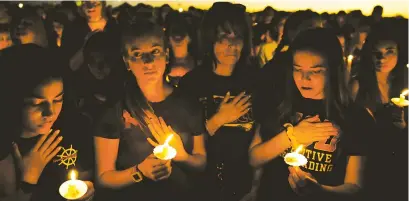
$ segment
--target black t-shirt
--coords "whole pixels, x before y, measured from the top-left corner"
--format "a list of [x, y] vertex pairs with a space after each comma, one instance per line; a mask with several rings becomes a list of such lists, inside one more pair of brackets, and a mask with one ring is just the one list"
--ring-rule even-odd
[[263, 68], [258, 71], [257, 76], [257, 82], [255, 88], [253, 99], [253, 104], [254, 114], [256, 121], [258, 121], [266, 116], [270, 115], [270, 111], [266, 110], [266, 106], [276, 105], [280, 104], [283, 99], [283, 95], [285, 94], [285, 90], [290, 81], [287, 76], [288, 70], [292, 68], [292, 55], [288, 51], [276, 53], [272, 60], [269, 61]]
[[[73, 22], [69, 24], [65, 27], [62, 35], [61, 44], [62, 53], [66, 59], [71, 59], [72, 56], [83, 46], [85, 42], [85, 38], [91, 31], [91, 30], [86, 19], [82, 17], [77, 17]], [[112, 36], [112, 40], [118, 40], [119, 43], [120, 28], [114, 19], [108, 18], [103, 31], [108, 33]]]
[[[63, 148], [45, 167], [38, 181], [38, 183], [32, 195], [31, 201], [42, 201], [47, 200], [60, 201], [66, 201], [59, 193], [59, 188], [61, 184], [69, 179], [69, 173], [74, 168], [77, 172], [92, 171], [94, 162], [93, 153], [93, 140], [90, 134], [89, 125], [87, 118], [80, 115], [69, 117], [65, 116], [64, 121], [59, 121], [55, 127], [60, 130], [60, 134], [57, 136], [63, 136], [63, 139], [59, 145], [63, 147]], [[16, 140], [16, 142], [22, 155], [27, 155], [41, 137], [40, 135], [30, 138], [20, 138]], [[79, 177], [78, 179], [85, 180], [89, 180], [92, 178], [83, 178]]]
[[[216, 196], [211, 198], [205, 198], [208, 200], [213, 200], [220, 199], [219, 193], [222, 184], [225, 200], [235, 200], [251, 189], [252, 169], [249, 165], [248, 158], [248, 149], [254, 134], [254, 122], [251, 109], [249, 112], [233, 122], [226, 124], [216, 131], [215, 136], [209, 136], [206, 144], [207, 152], [207, 167], [203, 177], [204, 181], [202, 182], [204, 186], [202, 192], [205, 196]], [[179, 84], [178, 90], [185, 94], [189, 94], [194, 100], [199, 100], [202, 104], [202, 108], [207, 121], [216, 113], [221, 102], [224, 98], [228, 91], [233, 98], [245, 90], [247, 96], [252, 94], [255, 80], [253, 69], [246, 69], [241, 72], [228, 77], [220, 76], [209, 70], [204, 66], [199, 66], [183, 77]], [[223, 182], [219, 182], [221, 174], [223, 178]]]
[[405, 121], [408, 123], [407, 108], [400, 109], [387, 104], [385, 105], [378, 105], [374, 113], [377, 123], [376, 130], [369, 139], [370, 143], [370, 150], [368, 156], [365, 181], [365, 199], [374, 200], [407, 200], [408, 196], [407, 192], [408, 186], [408, 132], [407, 125], [405, 129], [400, 129], [393, 125], [393, 121], [392, 113], [396, 113], [399, 114], [403, 109], [405, 112]]
[[[133, 113], [127, 111], [127, 105], [121, 101], [116, 104], [113, 108], [107, 110], [100, 121], [97, 125], [95, 131], [95, 136], [111, 139], [120, 139], [116, 167], [117, 170], [124, 170], [134, 166], [140, 163], [153, 152], [153, 148], [146, 139], [150, 137], [154, 139], [150, 133], [147, 134], [142, 132], [141, 128], [130, 121], [125, 121], [124, 115]], [[184, 200], [189, 200], [192, 198], [189, 194], [189, 190], [193, 187], [190, 176], [195, 174], [174, 161], [172, 164], [172, 172], [170, 177], [166, 180], [154, 182], [146, 178], [140, 183], [136, 183], [128, 187], [117, 190], [105, 190], [106, 194], [105, 199], [110, 200], [108, 197], [113, 196], [111, 200], [128, 200], [141, 199], [145, 201]], [[155, 103], [150, 103], [156, 115], [163, 118], [165, 122], [173, 128], [181, 137], [185, 148], [188, 153], [192, 153], [193, 145], [193, 136], [197, 136], [205, 133], [205, 127], [201, 112], [198, 106], [176, 92], [174, 92], [163, 101]]]
[[[311, 173], [321, 185], [337, 186], [343, 184], [345, 175], [348, 156], [359, 156], [367, 154], [367, 145], [365, 139], [367, 135], [372, 134], [374, 127], [374, 122], [372, 118], [366, 110], [353, 105], [351, 105], [345, 109], [344, 118], [337, 117], [329, 120], [340, 127], [340, 133], [336, 136], [332, 136], [325, 140], [315, 142], [309, 145], [305, 145], [305, 149], [301, 153], [308, 159], [308, 163], [300, 168], [304, 171]], [[321, 195], [317, 195], [309, 197], [298, 197], [292, 190], [288, 182], [288, 176], [289, 174], [288, 167], [283, 158], [288, 150], [265, 165], [258, 197], [260, 201], [276, 199], [283, 200], [303, 200], [307, 199], [320, 200], [333, 200], [339, 198], [333, 196], [329, 197]], [[327, 120], [326, 115], [324, 102], [319, 100], [301, 99], [293, 107], [295, 112], [303, 114], [303, 117], [319, 114], [321, 121]], [[284, 129], [282, 126], [270, 121], [278, 122], [277, 117], [273, 117], [261, 123], [261, 135], [264, 142], [269, 140]]]

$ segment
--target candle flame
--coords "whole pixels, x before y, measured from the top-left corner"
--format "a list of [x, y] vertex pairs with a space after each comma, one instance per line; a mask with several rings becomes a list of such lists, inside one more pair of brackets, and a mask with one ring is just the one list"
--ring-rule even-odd
[[70, 173], [70, 179], [72, 180], [76, 180], [77, 174], [75, 170], [72, 170]]
[[296, 148], [295, 153], [298, 153], [302, 150], [303, 146], [304, 145], [299, 145], [297, 149]]
[[401, 96], [407, 96], [409, 94], [409, 90], [407, 89], [403, 91], [402, 90]]
[[349, 55], [348, 57], [348, 61], [352, 61], [354, 57], [353, 55]]
[[166, 146], [168, 146], [170, 141], [173, 137], [173, 134], [172, 134], [168, 136], [163, 145]]

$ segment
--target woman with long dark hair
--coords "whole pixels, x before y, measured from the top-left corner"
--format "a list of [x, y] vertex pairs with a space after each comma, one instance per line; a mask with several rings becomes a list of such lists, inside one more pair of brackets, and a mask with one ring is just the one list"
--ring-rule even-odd
[[[292, 59], [292, 67], [288, 66], [287, 77], [288, 81], [283, 101], [278, 105], [255, 105], [255, 107], [261, 107], [269, 113], [257, 119], [260, 123], [250, 149], [250, 163], [255, 167], [264, 167], [260, 189], [257, 197], [260, 201], [277, 199], [278, 200], [333, 200], [348, 195], [355, 195], [362, 187], [365, 148], [362, 138], [371, 132], [373, 121], [367, 110], [350, 104], [347, 90], [345, 85], [342, 50], [338, 39], [330, 30], [318, 28], [301, 32], [290, 45], [288, 50]], [[290, 167], [285, 163], [283, 158], [286, 153], [299, 147], [300, 144], [304, 148], [299, 152], [304, 155], [308, 161], [305, 165], [298, 167]]]
[[[92, 160], [92, 143], [92, 136], [86, 137], [89, 131], [83, 132], [86, 128], [84, 124], [79, 120], [61, 118], [63, 113], [64, 85], [61, 72], [62, 66], [51, 51], [32, 44], [13, 46], [6, 50], [0, 59], [1, 67], [1, 93], [8, 94], [6, 99], [1, 100], [2, 112], [2, 119], [7, 119], [7, 123], [2, 126], [2, 145], [8, 148], [8, 154], [1, 153], [0, 166], [0, 184], [0, 200], [39, 201], [48, 200], [61, 201], [65, 200], [59, 193], [59, 186], [68, 179], [69, 172], [74, 168], [78, 173], [77, 178], [83, 180], [91, 179], [92, 164], [87, 163]], [[87, 181], [88, 191], [80, 200], [87, 200], [93, 193], [93, 184]]]
[[[200, 110], [196, 105], [191, 103], [181, 94], [174, 92], [173, 87], [164, 80], [169, 51], [165, 41], [165, 36], [161, 27], [148, 21], [140, 21], [130, 25], [123, 30], [122, 40], [123, 58], [129, 72], [126, 82], [125, 98], [121, 100], [112, 108], [107, 110], [96, 127], [94, 140], [96, 149], [96, 171], [99, 184], [107, 190], [100, 194], [102, 199], [113, 200], [131, 200], [137, 199], [146, 200], [192, 200], [191, 190], [194, 186], [191, 180], [195, 172], [204, 169], [206, 162], [206, 154], [204, 144], [204, 137], [205, 129]], [[171, 133], [173, 137], [169, 144], [175, 148], [177, 152], [176, 156], [171, 160], [162, 160], [153, 155], [154, 146], [162, 144]], [[107, 192], [112, 193], [110, 198]]]
[[249, 59], [251, 48], [251, 37], [250, 26], [243, 6], [224, 2], [214, 4], [203, 20], [201, 30], [204, 55], [203, 64], [183, 77], [178, 88], [184, 93], [191, 95], [194, 99], [202, 102], [206, 120], [206, 125], [208, 133], [207, 140], [208, 165], [201, 181], [202, 187], [200, 199], [205, 200], [222, 200], [237, 201], [243, 198], [246, 194], [250, 193], [253, 175], [253, 170], [248, 163], [248, 150], [254, 130], [253, 126], [254, 122], [250, 108], [251, 103], [250, 98], [255, 80], [254, 76], [256, 67], [249, 65]]
[[[368, 174], [366, 178], [366, 182], [368, 186], [366, 195], [371, 199], [399, 199], [407, 197], [407, 179], [408, 157], [407, 149], [408, 145], [407, 126], [408, 119], [406, 107], [399, 107], [389, 101], [394, 97], [398, 97], [403, 90], [408, 88], [408, 71], [407, 67], [408, 59], [407, 20], [384, 20], [386, 21], [374, 25], [363, 47], [358, 77], [353, 84], [352, 92], [356, 102], [369, 109], [372, 113], [377, 123], [377, 132], [373, 134], [369, 141], [371, 145], [368, 160]], [[381, 172], [388, 172], [388, 174], [378, 174]], [[382, 162], [378, 162], [381, 157]]]
[[192, 70], [196, 67], [198, 63], [197, 50], [197, 38], [195, 32], [192, 27], [193, 25], [188, 23], [185, 16], [176, 11], [172, 11], [167, 15], [166, 22], [165, 32], [170, 46], [170, 52], [169, 63], [170, 71], [168, 75], [167, 74], [167, 79], [172, 85], [177, 86], [180, 79], [187, 73]]

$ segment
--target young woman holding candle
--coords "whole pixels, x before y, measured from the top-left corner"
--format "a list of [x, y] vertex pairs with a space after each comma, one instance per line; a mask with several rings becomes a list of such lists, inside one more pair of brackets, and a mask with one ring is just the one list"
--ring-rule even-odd
[[[126, 84], [126, 90], [124, 99], [107, 111], [96, 127], [94, 140], [96, 148], [96, 168], [99, 184], [106, 189], [99, 199], [116, 200], [133, 200], [138, 199], [146, 201], [155, 200], [191, 200], [190, 190], [193, 186], [191, 180], [194, 172], [204, 169], [206, 162], [206, 156], [203, 134], [206, 132], [202, 118], [201, 110], [196, 105], [191, 103], [183, 95], [173, 91], [173, 87], [164, 81], [164, 77], [168, 60], [168, 50], [165, 40], [165, 36], [161, 27], [148, 21], [139, 21], [134, 24], [128, 25], [123, 31], [122, 43], [123, 47], [123, 59], [126, 64], [129, 74]], [[163, 144], [165, 140], [171, 134], [175, 134], [169, 144], [176, 149], [177, 153], [174, 159], [166, 161], [156, 158], [153, 154], [153, 150], [156, 143]]]
[[[85, 134], [67, 123], [73, 123], [82, 129], [86, 129], [84, 124], [78, 124], [81, 120], [73, 122], [60, 117], [63, 101], [63, 83], [60, 70], [61, 66], [50, 51], [33, 44], [10, 47], [3, 54], [0, 61], [1, 69], [1, 90], [3, 94], [7, 94], [7, 98], [1, 100], [3, 118], [7, 118], [7, 123], [2, 125], [3, 137], [9, 139], [4, 141], [13, 142], [12, 147], [6, 142], [5, 146], [11, 148], [6, 158], [0, 162], [1, 181], [0, 194], [0, 200], [38, 201], [49, 200], [59, 201], [64, 199], [58, 192], [58, 188], [67, 178], [69, 170], [75, 165], [76, 170], [81, 171], [80, 179], [84, 179], [82, 173], [87, 170], [84, 161], [88, 161], [93, 158], [85, 157], [92, 150], [85, 150], [91, 145]], [[88, 194], [82, 197], [88, 199], [93, 193], [92, 182], [87, 182], [89, 186]], [[69, 155], [65, 150], [74, 148], [74, 155]], [[58, 126], [56, 122], [57, 117], [60, 122]], [[16, 83], [16, 79], [21, 80], [21, 83]]]
[[[362, 187], [362, 181], [364, 166], [365, 145], [362, 138], [370, 133], [374, 122], [366, 110], [350, 104], [347, 90], [345, 85], [342, 49], [336, 36], [330, 30], [319, 28], [302, 31], [289, 46], [289, 52], [292, 58], [292, 66], [287, 68], [287, 78], [288, 82], [282, 103], [277, 106], [265, 105], [255, 105], [254, 107], [264, 107], [265, 113], [257, 116], [260, 123], [250, 149], [250, 163], [255, 167], [263, 167], [263, 174], [257, 199], [261, 201], [274, 200], [335, 200], [356, 194]], [[288, 167], [283, 158], [286, 152], [290, 151], [292, 144], [301, 144], [305, 148], [299, 152], [306, 157], [308, 162], [305, 166], [297, 167]]]
[[[356, 102], [368, 108], [372, 113], [377, 123], [377, 131], [369, 140], [371, 147], [368, 158], [368, 169], [366, 178], [368, 199], [376, 200], [396, 200], [407, 197], [407, 179], [408, 155], [407, 149], [408, 145], [407, 125], [408, 119], [407, 112], [407, 108], [399, 107], [391, 103], [391, 98], [395, 97], [399, 98], [402, 91], [408, 87], [408, 69], [406, 66], [408, 62], [408, 26], [406, 20], [398, 21], [389, 21], [389, 20], [373, 26], [371, 33], [368, 36], [362, 51], [359, 76], [353, 86], [353, 94], [356, 98]], [[386, 172], [389, 174], [379, 174], [379, 172]]]

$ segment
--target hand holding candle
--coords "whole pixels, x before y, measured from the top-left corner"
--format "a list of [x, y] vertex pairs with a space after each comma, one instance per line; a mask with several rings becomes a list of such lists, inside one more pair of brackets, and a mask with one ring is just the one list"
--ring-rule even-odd
[[288, 165], [295, 167], [302, 166], [308, 163], [307, 158], [303, 155], [299, 153], [302, 150], [303, 146], [301, 145], [299, 145], [297, 149], [294, 152], [288, 153], [285, 155], [284, 160]]
[[185, 159], [188, 155], [184, 147], [183, 142], [179, 135], [169, 126], [168, 127], [162, 117], [158, 118], [151, 115], [148, 121], [148, 126], [153, 136], [156, 140], [156, 142], [149, 138], [147, 139], [150, 144], [155, 147], [153, 152], [155, 156], [159, 158], [164, 160], [168, 160], [173, 159], [177, 161], [181, 161]]
[[68, 200], [77, 200], [84, 196], [88, 189], [88, 188], [87, 184], [83, 181], [79, 180], [77, 180], [77, 175], [76, 171], [72, 170], [70, 173], [70, 180], [68, 180], [62, 184], [61, 185], [59, 189], [59, 192], [61, 196]]
[[170, 134], [167, 138], [163, 145], [159, 145], [154, 148], [153, 152], [156, 157], [162, 160], [169, 160], [173, 159], [176, 155], [177, 152], [176, 149], [170, 146], [169, 145], [169, 141], [172, 139], [173, 135], [174, 134]]
[[288, 181], [292, 189], [296, 194], [301, 195], [305, 195], [321, 193], [323, 192], [323, 189], [321, 185], [310, 173], [306, 172], [305, 172], [298, 167], [290, 167], [288, 168], [290, 173], [288, 179]]
[[353, 55], [349, 55], [347, 58], [347, 66], [348, 72], [350, 72], [352, 67], [353, 59], [354, 61], [354, 56]]
[[395, 98], [397, 97], [391, 99], [392, 103], [393, 103], [398, 106], [401, 107], [405, 107], [409, 105], [409, 101], [404, 98], [408, 95], [409, 91], [407, 88], [406, 90], [405, 90], [401, 93], [399, 98]]

